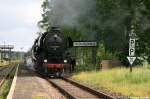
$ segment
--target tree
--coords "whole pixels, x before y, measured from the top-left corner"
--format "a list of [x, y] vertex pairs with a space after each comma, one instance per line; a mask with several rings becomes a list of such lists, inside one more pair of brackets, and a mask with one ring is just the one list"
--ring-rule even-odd
[[[73, 38], [73, 40], [96, 40], [98, 43], [98, 45], [104, 45], [104, 52], [109, 53], [116, 53], [115, 55], [119, 57], [124, 63], [127, 63], [128, 50], [129, 33], [133, 30], [135, 31], [136, 35], [137, 42], [136, 45], [136, 55], [141, 58], [139, 58], [140, 61], [142, 57], [146, 61], [150, 62], [150, 40], [149, 42], [150, 34], [149, 36], [150, 28], [150, 5], [149, 7], [150, 1], [148, 0], [87, 0], [77, 0], [73, 1], [69, 0], [57, 0], [57, 3], [55, 0], [51, 0], [51, 3], [49, 0], [45, 0], [42, 5], [43, 9], [43, 20], [39, 22], [39, 26], [43, 29], [47, 31], [51, 28], [50, 27], [54, 25], [54, 23], [58, 25], [59, 24], [64, 32], [66, 37], [69, 36]], [[87, 51], [82, 49], [78, 52], [83, 53]], [[99, 52], [98, 48], [96, 51]], [[133, 27], [135, 28], [130, 28]]]

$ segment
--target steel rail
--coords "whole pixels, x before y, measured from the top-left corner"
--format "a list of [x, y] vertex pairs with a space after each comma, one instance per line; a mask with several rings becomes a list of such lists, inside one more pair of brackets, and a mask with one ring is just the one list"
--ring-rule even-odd
[[79, 83], [71, 79], [63, 77], [62, 79], [78, 87], [79, 87], [84, 90], [88, 91], [88, 92], [97, 96], [103, 99], [115, 99], [115, 98], [103, 92], [100, 92], [89, 87]]
[[[9, 75], [15, 68], [17, 66], [13, 66], [11, 67], [10, 67], [9, 71], [6, 73], [0, 82], [0, 87], [2, 87], [2, 86]], [[8, 68], [8, 67], [7, 66], [7, 68]]]
[[[95, 96], [100, 99], [115, 99], [115, 98], [102, 92], [97, 91], [93, 89], [83, 85], [70, 79], [63, 77], [60, 79], [68, 83], [69, 83], [78, 88], [82, 89], [82, 91], [84, 91], [90, 94]], [[46, 80], [50, 83], [56, 88], [64, 95], [69, 99], [76, 99], [78, 98], [71, 93], [67, 91], [59, 85], [56, 83], [51, 79], [47, 77]]]
[[2, 66], [4, 67], [0, 67], [0, 72], [9, 67], [10, 66]]

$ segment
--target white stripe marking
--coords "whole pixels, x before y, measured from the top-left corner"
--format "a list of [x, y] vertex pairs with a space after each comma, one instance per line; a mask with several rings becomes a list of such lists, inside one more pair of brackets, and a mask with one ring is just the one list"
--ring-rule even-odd
[[12, 99], [15, 88], [17, 79], [18, 70], [19, 64], [18, 64], [15, 74], [15, 76], [14, 76], [12, 84], [9, 92], [7, 96], [7, 99]]

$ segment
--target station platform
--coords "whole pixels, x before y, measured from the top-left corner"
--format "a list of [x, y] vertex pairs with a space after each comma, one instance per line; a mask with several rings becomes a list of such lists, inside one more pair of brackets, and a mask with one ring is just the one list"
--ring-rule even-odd
[[14, 80], [10, 91], [8, 95], [7, 99], [65, 99], [65, 97], [56, 89], [44, 79], [38, 76], [37, 75], [34, 71], [29, 69], [24, 65], [20, 65], [19, 67], [18, 65], [18, 71], [16, 75], [17, 75], [16, 80], [15, 82]]

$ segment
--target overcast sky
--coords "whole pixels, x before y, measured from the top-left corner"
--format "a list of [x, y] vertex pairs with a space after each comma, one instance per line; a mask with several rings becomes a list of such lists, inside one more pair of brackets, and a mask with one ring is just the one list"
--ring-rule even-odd
[[0, 0], [0, 44], [3, 44], [5, 40], [6, 44], [12, 44], [15, 46], [15, 50], [20, 50], [21, 47], [25, 48], [22, 50], [27, 51], [32, 45], [34, 40], [37, 36], [36, 32], [38, 32], [37, 22], [41, 19], [41, 17], [42, 7], [41, 9], [42, 0]]

